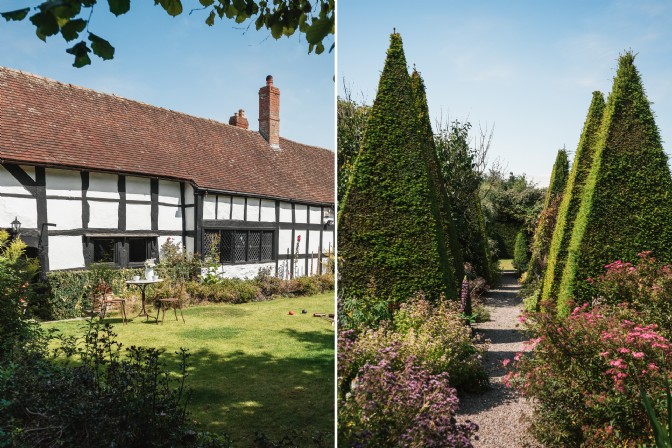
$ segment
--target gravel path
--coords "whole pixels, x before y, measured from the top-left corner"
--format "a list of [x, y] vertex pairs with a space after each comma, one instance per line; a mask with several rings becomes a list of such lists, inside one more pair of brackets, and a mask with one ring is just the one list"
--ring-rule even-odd
[[516, 327], [522, 307], [522, 300], [518, 294], [519, 288], [514, 271], [502, 271], [502, 284], [499, 288], [491, 290], [485, 302], [491, 313], [491, 321], [474, 325], [475, 329], [491, 342], [489, 349], [484, 358], [484, 364], [490, 378], [492, 388], [482, 394], [461, 397], [458, 421], [471, 420], [479, 425], [478, 435], [480, 440], [473, 442], [476, 448], [533, 448], [540, 447], [527, 432], [528, 422], [533, 411], [527, 400], [518, 397], [501, 382], [506, 372], [501, 363], [505, 358], [513, 358], [522, 348], [522, 342], [527, 339]]

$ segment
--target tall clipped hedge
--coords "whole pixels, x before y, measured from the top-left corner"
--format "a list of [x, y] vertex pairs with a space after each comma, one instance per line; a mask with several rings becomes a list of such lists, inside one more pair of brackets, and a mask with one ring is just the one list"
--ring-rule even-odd
[[514, 248], [513, 265], [516, 270], [520, 273], [526, 268], [529, 262], [529, 254], [528, 250], [527, 237], [524, 229], [521, 229], [516, 236]]
[[443, 270], [446, 284], [453, 284], [456, 291], [460, 286], [460, 280], [464, 274], [462, 251], [453, 220], [453, 210], [448, 198], [441, 174], [429, 113], [424, 82], [419, 72], [414, 69], [411, 76], [411, 87], [419, 125], [418, 129], [423, 146], [423, 151], [429, 175], [430, 189], [435, 193], [430, 196], [431, 200], [432, 213], [441, 224], [437, 227], [437, 237], [446, 248], [440, 252], [440, 256], [445, 258], [441, 263], [446, 264], [452, 263], [453, 268], [452, 275], [450, 270]]
[[421, 135], [419, 121], [400, 35], [395, 33], [391, 36], [385, 64], [379, 83], [376, 98], [368, 116], [367, 127], [339, 215], [340, 289], [346, 318], [359, 314], [365, 315], [385, 301], [393, 309], [394, 303], [408, 298], [417, 291], [422, 290], [433, 298], [443, 293], [450, 298], [456, 298], [455, 274], [451, 258], [447, 255], [445, 240], [437, 237], [441, 233], [436, 194], [425, 157], [425, 143]]
[[568, 314], [568, 302], [574, 298], [582, 301], [590, 298], [593, 291], [586, 279], [601, 274], [606, 263], [618, 259], [634, 261], [638, 252], [651, 249], [655, 256], [665, 262], [672, 261], [672, 180], [658, 130], [637, 69], [634, 64], [634, 55], [629, 52], [619, 57], [619, 65], [611, 93], [607, 102], [594, 160], [586, 184], [570, 242], [567, 261], [563, 273], [558, 301], [558, 309], [561, 314]]
[[[556, 222], [559, 202], [566, 184], [569, 172], [569, 162], [566, 150], [562, 149], [558, 151], [554, 165], [552, 170], [550, 183], [546, 195], [544, 208], [539, 215], [532, 240], [530, 261], [527, 267], [525, 282], [531, 284], [540, 282], [543, 273], [546, 266], [550, 243]], [[534, 289], [534, 295], [539, 295], [539, 284]]]
[[592, 93], [592, 98], [564, 193], [560, 204], [544, 273], [541, 297], [543, 301], [557, 298], [561, 276], [564, 269], [570, 239], [583, 194], [584, 186], [592, 164], [605, 107], [604, 95], [598, 91]]

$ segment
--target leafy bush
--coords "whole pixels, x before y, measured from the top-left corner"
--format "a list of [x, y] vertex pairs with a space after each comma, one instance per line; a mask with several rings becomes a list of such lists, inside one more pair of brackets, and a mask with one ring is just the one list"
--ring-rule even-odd
[[377, 329], [369, 329], [358, 335], [352, 330], [340, 332], [338, 343], [338, 373], [339, 391], [343, 397], [348, 391], [351, 383], [364, 365], [379, 362], [382, 351], [389, 347], [395, 346], [402, 359], [413, 357], [418, 365], [426, 369], [433, 374], [445, 372], [450, 375], [451, 384], [459, 390], [477, 391], [487, 387], [488, 380], [481, 363], [481, 357], [486, 348], [483, 344], [476, 345], [477, 340], [471, 337], [471, 329], [462, 322], [457, 303], [449, 301], [442, 301], [434, 306], [422, 296], [418, 295], [403, 305], [394, 315], [393, 323], [385, 322]]
[[0, 364], [5, 356], [9, 355], [17, 347], [24, 343], [30, 336], [32, 332], [30, 323], [23, 318], [27, 306], [32, 302], [37, 295], [36, 287], [31, 281], [35, 276], [39, 268], [38, 261], [24, 257], [26, 245], [19, 239], [10, 240], [8, 232], [0, 229]]
[[381, 351], [380, 361], [362, 366], [348, 397], [339, 404], [339, 440], [344, 446], [447, 447], [472, 447], [471, 439], [478, 427], [472, 423], [456, 424], [455, 414], [459, 403], [455, 390], [449, 384], [449, 375], [445, 373], [433, 374], [421, 367], [413, 356], [407, 357], [396, 350], [400, 348], [399, 342]]
[[[230, 447], [229, 437], [197, 432], [187, 418], [186, 406], [190, 395], [186, 385], [188, 353], [184, 350], [176, 353], [179, 367], [177, 374], [166, 371], [158, 350], [132, 346], [123, 353], [110, 326], [89, 321], [84, 339], [61, 338], [62, 344], [52, 355], [56, 357], [60, 353], [66, 356], [66, 361], [56, 363], [50, 360], [45, 350], [25, 349], [9, 363], [0, 366], [0, 400], [4, 409], [0, 416], [0, 427], [6, 428], [4, 434], [0, 434], [0, 446], [66, 446], [70, 447], [107, 446], [185, 447], [190, 446]], [[50, 340], [42, 333], [36, 333], [33, 338], [37, 346], [46, 347]]]
[[264, 298], [259, 287], [250, 281], [239, 279], [222, 278], [216, 283], [209, 283], [189, 282], [186, 287], [188, 293], [192, 302], [215, 302], [232, 303], [236, 304], [263, 300]]
[[110, 285], [115, 295], [122, 297], [129, 298], [133, 295], [139, 295], [138, 290], [129, 288], [125, 282], [135, 275], [144, 276], [144, 271], [140, 269], [113, 269], [103, 265], [93, 265], [91, 269], [79, 271], [52, 271], [47, 274], [48, 293], [45, 299], [32, 308], [34, 313], [38, 318], [45, 320], [54, 320], [78, 317], [85, 315], [91, 310], [91, 294], [101, 279]]

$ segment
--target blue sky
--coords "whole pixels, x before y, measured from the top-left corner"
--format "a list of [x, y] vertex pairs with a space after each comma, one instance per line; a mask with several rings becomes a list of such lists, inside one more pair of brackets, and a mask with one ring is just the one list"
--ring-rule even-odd
[[409, 67], [415, 64], [425, 80], [430, 112], [433, 118], [468, 120], [475, 126], [494, 126], [494, 136], [489, 159], [500, 158], [510, 171], [526, 174], [541, 186], [547, 186], [557, 150], [565, 146], [573, 158], [593, 92], [598, 89], [606, 95], [610, 92], [619, 54], [631, 49], [638, 54], [635, 63], [639, 70], [663, 140], [663, 146], [668, 154], [672, 153], [672, 2], [666, 0], [580, 1], [432, 1], [412, 3], [395, 0], [359, 2], [342, 0], [338, 4], [338, 92], [343, 93], [343, 78], [356, 98], [372, 103], [393, 27], [401, 34]]
[[[93, 33], [110, 41], [116, 49], [114, 60], [106, 61], [92, 55], [93, 65], [78, 69], [72, 67], [73, 57], [63, 52], [68, 46], [60, 36], [52, 36], [44, 43], [37, 38], [31, 22], [7, 22], [0, 18], [0, 65], [28, 72], [182, 112], [227, 123], [230, 116], [239, 109], [245, 109], [252, 130], [258, 129], [258, 89], [265, 85], [265, 76], [273, 74], [275, 86], [281, 89], [280, 136], [304, 143], [334, 149], [335, 145], [334, 114], [334, 52], [308, 55], [305, 40], [297, 35], [276, 41], [267, 31], [250, 29], [247, 33], [232, 21], [217, 21], [212, 28], [204, 24], [205, 12], [197, 11], [190, 15], [188, 10], [199, 5], [198, 0], [183, 0], [186, 12], [173, 19], [149, 0], [133, 1], [130, 13], [115, 18], [107, 9], [107, 2], [103, 0], [95, 9], [89, 29]], [[38, 0], [2, 0], [1, 12], [39, 4]], [[334, 42], [331, 36], [327, 49]]]

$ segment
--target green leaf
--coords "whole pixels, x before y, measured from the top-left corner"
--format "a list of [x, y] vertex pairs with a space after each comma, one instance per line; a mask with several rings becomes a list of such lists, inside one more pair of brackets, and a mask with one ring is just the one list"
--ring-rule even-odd
[[127, 13], [130, 9], [130, 0], [108, 0], [108, 3], [110, 11], [117, 16]]
[[99, 37], [92, 33], [89, 33], [89, 39], [91, 42], [91, 48], [95, 54], [105, 60], [113, 59], [115, 50], [113, 46], [106, 40]]
[[214, 10], [211, 10], [209, 15], [205, 22], [208, 26], [213, 26], [215, 20], [216, 14]]
[[36, 28], [36, 34], [41, 40], [46, 41], [46, 37], [54, 35], [58, 33], [60, 29], [56, 17], [50, 12], [39, 12], [30, 17], [31, 22]]
[[309, 44], [318, 44], [329, 34], [333, 27], [333, 19], [327, 18], [322, 19], [313, 19], [311, 25], [307, 28], [306, 33], [306, 39]]
[[88, 55], [91, 50], [88, 47], [84, 41], [81, 41], [72, 47], [66, 50], [66, 52], [75, 56], [75, 61], [73, 64], [74, 67], [79, 68], [92, 63]]
[[158, 1], [164, 9], [168, 14], [174, 17], [182, 13], [183, 11], [181, 0], [155, 0], [155, 5]]
[[23, 9], [12, 11], [1, 13], [0, 14], [0, 15], [8, 21], [12, 20], [13, 21], [19, 21], [24, 20], [30, 10], [30, 8], [26, 8], [24, 9]]
[[214, 2], [214, 0], [199, 0], [202, 6], [207, 7], [211, 6]]
[[77, 19], [68, 22], [61, 27], [61, 33], [64, 39], [69, 42], [75, 39], [80, 35], [78, 34], [86, 28], [87, 21], [81, 19]]

